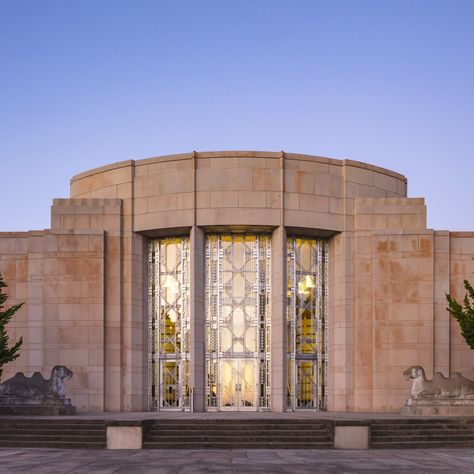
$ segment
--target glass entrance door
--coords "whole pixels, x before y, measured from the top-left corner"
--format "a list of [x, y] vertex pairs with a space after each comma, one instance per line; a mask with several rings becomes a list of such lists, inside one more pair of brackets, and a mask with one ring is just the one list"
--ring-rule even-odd
[[230, 359], [221, 361], [220, 380], [220, 409], [224, 411], [227, 410], [250, 411], [255, 410], [256, 404], [255, 363], [250, 359]]
[[207, 375], [207, 410], [251, 410], [268, 409], [270, 393], [269, 369], [270, 353], [269, 347], [270, 309], [270, 241], [268, 236], [239, 234], [209, 235], [207, 239], [206, 262], [206, 330], [207, 336], [206, 353]]

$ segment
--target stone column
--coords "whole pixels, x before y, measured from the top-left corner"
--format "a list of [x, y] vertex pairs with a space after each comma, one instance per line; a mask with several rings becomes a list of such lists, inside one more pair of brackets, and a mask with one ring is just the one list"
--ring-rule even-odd
[[190, 239], [190, 269], [191, 273], [190, 278], [190, 362], [191, 385], [194, 393], [193, 405], [194, 411], [201, 412], [205, 410], [205, 313], [204, 304], [205, 282], [205, 235], [203, 230], [197, 226], [193, 226], [191, 230]]
[[272, 232], [272, 299], [271, 332], [271, 410], [275, 412], [282, 412], [286, 410], [287, 383], [286, 334], [286, 305], [287, 279], [286, 275], [287, 259], [287, 244], [286, 231], [284, 226], [280, 226]]

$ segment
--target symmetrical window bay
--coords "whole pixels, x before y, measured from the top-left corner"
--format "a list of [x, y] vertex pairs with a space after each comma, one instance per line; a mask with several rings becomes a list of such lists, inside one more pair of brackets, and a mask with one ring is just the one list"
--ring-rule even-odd
[[[205, 387], [206, 411], [262, 411], [271, 409], [271, 330], [272, 320], [271, 297], [272, 255], [270, 234], [207, 234], [205, 246], [205, 324], [202, 328], [205, 345]], [[190, 318], [190, 244], [188, 236], [153, 239], [149, 246], [149, 410], [192, 410]], [[324, 410], [327, 405], [326, 388], [327, 347], [327, 268], [328, 248], [326, 240], [290, 236], [287, 240], [287, 313], [286, 343], [287, 371], [286, 375], [287, 410], [309, 409]]]

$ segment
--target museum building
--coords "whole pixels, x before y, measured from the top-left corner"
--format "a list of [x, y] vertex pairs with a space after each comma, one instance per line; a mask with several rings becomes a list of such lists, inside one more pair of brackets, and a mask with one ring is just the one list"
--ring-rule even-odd
[[403, 379], [403, 371], [413, 365], [422, 365], [430, 378], [437, 370], [447, 376], [457, 371], [474, 378], [474, 356], [446, 310], [445, 292], [463, 298], [463, 280], [474, 272], [474, 233], [427, 229], [424, 198], [407, 198], [407, 179], [398, 173], [364, 163], [283, 152], [197, 152], [116, 163], [81, 173], [71, 179], [70, 198], [53, 200], [50, 230], [0, 233], [0, 270], [8, 286], [8, 304], [27, 302], [8, 326], [12, 339], [24, 338], [20, 358], [4, 367], [4, 380], [18, 371], [49, 373], [54, 365], [66, 365], [75, 375], [66, 385], [67, 395], [81, 412], [178, 410], [185, 411], [399, 411], [409, 394], [411, 384]]

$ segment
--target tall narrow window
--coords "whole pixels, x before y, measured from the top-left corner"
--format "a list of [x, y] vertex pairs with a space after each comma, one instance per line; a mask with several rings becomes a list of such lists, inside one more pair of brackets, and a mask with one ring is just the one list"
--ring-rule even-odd
[[325, 410], [327, 405], [326, 384], [327, 350], [327, 312], [326, 308], [327, 300], [327, 245], [325, 241], [306, 238], [288, 238], [288, 245], [287, 344], [288, 370], [288, 384], [287, 388], [288, 402], [288, 409], [314, 409]]
[[206, 327], [207, 336], [206, 353], [207, 375], [207, 410], [264, 410], [269, 408], [270, 388], [269, 374], [270, 350], [270, 275], [271, 250], [269, 235], [254, 235], [232, 234], [230, 235], [209, 235], [207, 239], [206, 258]]
[[149, 260], [150, 268], [149, 303], [150, 307], [149, 330], [150, 349], [149, 372], [150, 387], [149, 392], [149, 404], [151, 410], [176, 409], [189, 409], [190, 405], [189, 342], [190, 323], [189, 312], [189, 239], [185, 237], [154, 240], [150, 244]]

